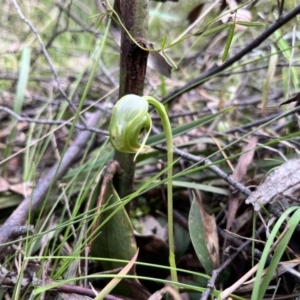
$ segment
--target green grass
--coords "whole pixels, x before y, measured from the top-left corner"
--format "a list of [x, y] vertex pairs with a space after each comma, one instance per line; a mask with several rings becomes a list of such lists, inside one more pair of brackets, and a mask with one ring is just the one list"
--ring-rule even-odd
[[[70, 7], [70, 12], [85, 24], [85, 29], [67, 15], [68, 7], [61, 14], [54, 1], [33, 1], [19, 3], [23, 13], [35, 27], [45, 45], [52, 41], [47, 49], [63, 90], [76, 107], [75, 112], [60, 94], [52, 73], [35, 36], [17, 14], [12, 4], [5, 2], [2, 6], [0, 40], [0, 104], [25, 117], [47, 120], [71, 120], [71, 127], [17, 121], [0, 110], [0, 176], [12, 186], [16, 183], [34, 187], [55, 162], [61, 163], [69, 146], [74, 143], [78, 132], [74, 125], [88, 119], [95, 108], [84, 111], [91, 104], [100, 105], [103, 111], [99, 124], [100, 129], [108, 130], [110, 112], [117, 99], [117, 90], [111, 79], [119, 81], [119, 47], [111, 31], [111, 20], [99, 12], [93, 2], [88, 4], [75, 0]], [[232, 174], [228, 161], [235, 167], [237, 160], [243, 153], [242, 148], [254, 134], [259, 138], [254, 158], [242, 183], [254, 185], [284, 157], [298, 157], [299, 127], [292, 114], [293, 104], [279, 108], [280, 103], [299, 92], [299, 69], [296, 59], [299, 55], [299, 30], [295, 20], [281, 28], [257, 48], [225, 71], [168, 104], [167, 108], [171, 120], [175, 145], [187, 152], [207, 158], [227, 173]], [[10, 295], [13, 299], [42, 299], [43, 293], [56, 286], [75, 282], [81, 285], [97, 278], [119, 278], [118, 271], [102, 274], [101, 262], [107, 259], [125, 266], [133, 257], [121, 261], [116, 258], [93, 257], [89, 259], [94, 271], [82, 264], [87, 258], [92, 236], [92, 224], [103, 215], [108, 215], [98, 227], [98, 235], [117, 213], [126, 209], [135, 222], [141, 222], [141, 217], [136, 215], [138, 199], [145, 199], [144, 217], [150, 215], [165, 224], [164, 190], [167, 180], [164, 175], [169, 166], [159, 164], [159, 159], [166, 161], [166, 154], [153, 149], [137, 158], [134, 192], [113, 205], [107, 205], [99, 211], [92, 205], [99, 196], [101, 177], [114, 154], [108, 139], [93, 134], [80, 157], [60, 180], [53, 182], [40, 209], [30, 212], [27, 223], [36, 225], [34, 233], [17, 239], [10, 253], [0, 264], [10, 272], [17, 272], [17, 283], [8, 290], [0, 289], [0, 300]], [[242, 49], [276, 20], [276, 4], [263, 1], [242, 8], [252, 11], [252, 20], [245, 31], [241, 31], [232, 23], [222, 24], [221, 17], [230, 13], [226, 10], [220, 11], [220, 5], [209, 3], [201, 9], [202, 18], [189, 30], [188, 13], [197, 5], [198, 1], [160, 3], [149, 0], [150, 16], [148, 41], [154, 44], [154, 49], [162, 49], [167, 60], [178, 67], [173, 69], [171, 78], [164, 77], [152, 69], [148, 70], [144, 93], [161, 99], [177, 88], [194, 79], [214, 65], [220, 65]], [[225, 209], [230, 196], [229, 186], [205, 166], [175, 158], [173, 178], [174, 206], [186, 222], [192, 200], [188, 193], [194, 189], [199, 190], [207, 211], [215, 213], [218, 227], [225, 228]], [[286, 211], [291, 215], [288, 221], [283, 217], [270, 227], [271, 236], [266, 240], [256, 275], [253, 291], [242, 296], [234, 289], [236, 299], [264, 299], [271, 281], [271, 276], [281, 260], [293, 259], [293, 254], [284, 252], [299, 221], [299, 211], [294, 207]], [[167, 259], [159, 262], [157, 254], [144, 257], [140, 248], [136, 274], [122, 274], [124, 278], [138, 279], [159, 289], [164, 283], [172, 284], [200, 299], [209, 278], [201, 265], [210, 265], [208, 260], [195, 263], [196, 267], [176, 268], [182, 277], [176, 285], [168, 279], [169, 268]], [[44, 269], [54, 282], [30, 288], [25, 294], [22, 281], [27, 275], [28, 262], [37, 259], [42, 267], [35, 276], [42, 280]], [[1, 223], [5, 221], [25, 195], [19, 187], [19, 194], [11, 189], [0, 191]], [[247, 129], [228, 134], [225, 130], [243, 125], [274, 113], [283, 113], [279, 117]], [[237, 229], [235, 233], [248, 238], [253, 237], [261, 219], [249, 219], [247, 226]], [[273, 252], [273, 258], [269, 266], [265, 263], [273, 242], [283, 232], [282, 225], [288, 230]], [[163, 132], [149, 136], [147, 145], [153, 146], [166, 144]], [[222, 279], [212, 294], [216, 298], [233, 283]], [[177, 239], [176, 244], [189, 255], [195, 255], [192, 246]], [[247, 208], [243, 203], [245, 197], [241, 195], [237, 219], [246, 215]], [[161, 130], [161, 124], [154, 112], [150, 112], [154, 125]], [[177, 224], [177, 236], [187, 233], [181, 225]], [[276, 294], [282, 295], [284, 284], [281, 280]], [[154, 236], [163, 246], [168, 243], [163, 237]], [[274, 93], [283, 92], [283, 97], [273, 97]], [[184, 261], [185, 257], [181, 252], [177, 259]], [[98, 31], [97, 37], [86, 28]], [[105, 283], [100, 287], [93, 280], [93, 286], [100, 289]], [[269, 271], [264, 277], [263, 272], [267, 266]], [[247, 262], [256, 264], [251, 256]], [[259, 247], [254, 241], [253, 249]], [[239, 279], [232, 273], [235, 282]], [[285, 10], [291, 9], [287, 3]]]

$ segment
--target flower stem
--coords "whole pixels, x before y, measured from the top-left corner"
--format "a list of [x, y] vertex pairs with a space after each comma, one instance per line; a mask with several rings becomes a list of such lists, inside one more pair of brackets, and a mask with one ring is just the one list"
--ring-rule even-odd
[[164, 106], [158, 101], [154, 98], [150, 96], [143, 96], [148, 102], [151, 105], [156, 109], [159, 114], [162, 121], [163, 129], [165, 133], [166, 137], [168, 153], [167, 151], [167, 162], [168, 166], [167, 175], [167, 207], [168, 229], [169, 251], [169, 260], [171, 271], [171, 278], [173, 282], [178, 282], [176, 266], [175, 255], [174, 236], [173, 213], [173, 189], [172, 185], [173, 167], [173, 143], [172, 132], [170, 122], [166, 111]]

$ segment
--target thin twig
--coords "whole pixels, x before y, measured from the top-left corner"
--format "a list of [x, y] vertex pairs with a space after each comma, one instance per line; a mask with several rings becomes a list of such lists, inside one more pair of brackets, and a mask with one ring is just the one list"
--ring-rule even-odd
[[[67, 284], [65, 284], [53, 289], [61, 293], [74, 294], [74, 297], [77, 293], [77, 295], [81, 295], [90, 297], [94, 298], [95, 296], [94, 290], [80, 286], [73, 285]], [[121, 300], [123, 299], [116, 296], [110, 295], [109, 294], [104, 297], [105, 300]]]
[[269, 116], [256, 120], [240, 126], [226, 130], [225, 133], [228, 134], [240, 131], [241, 132], [245, 131], [245, 130], [250, 128], [253, 127], [258, 126], [270, 121], [274, 118], [278, 117], [281, 113], [276, 113]]
[[234, 187], [242, 193], [246, 195], [246, 196], [250, 196], [251, 192], [252, 193], [249, 189], [239, 182], [235, 180], [232, 176], [227, 174], [219, 168], [217, 166], [213, 165], [213, 162], [208, 159], [205, 159], [205, 165], [208, 165], [208, 168], [213, 172], [219, 176], [221, 178], [227, 182], [232, 186]]
[[201, 85], [217, 74], [221, 72], [238, 61], [244, 56], [250, 52], [257, 47], [278, 29], [280, 28], [300, 13], [300, 5], [298, 5], [288, 13], [277, 20], [268, 28], [248, 45], [235, 55], [220, 66], [214, 66], [205, 72], [182, 87], [176, 89], [163, 98], [162, 101], [164, 103], [168, 102], [181, 95]]
[[[252, 242], [252, 240], [245, 241], [242, 245], [237, 248], [236, 252], [231, 255], [219, 268], [215, 269], [212, 273], [211, 279], [209, 281], [207, 285], [207, 289], [205, 291], [202, 295], [201, 300], [207, 300], [210, 295], [211, 292], [215, 287], [216, 282], [219, 276], [232, 262], [240, 252]], [[258, 230], [258, 232], [261, 232], [264, 228], [264, 226], [262, 224]]]
[[[234, 187], [242, 193], [248, 196], [251, 194], [251, 191], [246, 187], [242, 184], [234, 179], [232, 176], [227, 174], [219, 168], [217, 166], [213, 165], [213, 162], [206, 158], [202, 158], [186, 152], [174, 147], [174, 153], [183, 158], [194, 162], [201, 163], [201, 162], [205, 164], [210, 170], [221, 178], [229, 184]], [[155, 148], [159, 150], [163, 150], [165, 152], [168, 150], [164, 147], [156, 146], [152, 148]]]
[[[65, 120], [51, 120], [35, 119], [27, 117], [23, 117], [19, 115], [10, 109], [4, 106], [0, 106], [0, 110], [1, 110], [6, 112], [17, 120], [22, 122], [26, 122], [39, 124], [50, 125], [60, 125], [64, 124], [66, 126], [71, 127], [72, 125], [72, 120], [67, 121]], [[108, 131], [95, 128], [91, 127], [87, 127], [80, 124], [76, 124], [75, 127], [76, 128], [80, 130], [85, 130], [101, 134], [108, 136], [109, 135]]]
[[[64, 27], [64, 29], [60, 30], [58, 30], [59, 25], [62, 15], [63, 15], [63, 11], [61, 10], [59, 10], [59, 14], [56, 18], [56, 21], [52, 33], [53, 31], [53, 33], [45, 46], [46, 49], [48, 49], [52, 44], [57, 37], [61, 34], [62, 34], [67, 31], [69, 24], [69, 19], [67, 19], [67, 21]], [[36, 58], [34, 62], [38, 61], [37, 58]], [[38, 55], [39, 57], [39, 54]]]
[[[237, 247], [239, 247], [245, 242], [240, 239], [230, 234], [226, 231], [225, 230], [218, 227], [218, 234], [224, 239], [226, 238], [229, 243], [233, 244]], [[255, 248], [254, 251], [254, 257], [259, 260], [261, 258], [262, 254], [263, 253], [259, 250]], [[249, 254], [247, 255], [252, 255], [252, 248], [250, 247], [244, 250]], [[269, 262], [271, 259], [269, 256], [267, 260]], [[249, 239], [248, 237], [247, 240]]]
[[[77, 298], [76, 295], [81, 295], [94, 298], [95, 294], [94, 290], [77, 285], [65, 284], [60, 285], [60, 286], [50, 289], [50, 291], [60, 293], [70, 294], [74, 294], [73, 297]], [[1, 288], [4, 286], [14, 288], [16, 283], [16, 276], [14, 273], [10, 272], [1, 265], [0, 284]], [[31, 286], [31, 288], [44, 286], [44, 283], [36, 277], [30, 278], [30, 276], [24, 276], [19, 284], [25, 289]], [[120, 298], [109, 294], [104, 297], [105, 300], [121, 300], [124, 298]], [[52, 284], [57, 282], [47, 279], [47, 284]], [[30, 270], [25, 270], [24, 274], [28, 274]]]
[[[52, 81], [54, 79], [51, 77], [30, 76], [28, 79], [28, 81], [46, 82]], [[5, 74], [0, 74], [0, 79], [3, 80], [11, 80], [13, 81], [18, 79], [18, 75], [9, 74], [3, 73]]]
[[[25, 151], [31, 147], [38, 143], [42, 140], [48, 136], [52, 135], [55, 131], [64, 126], [66, 124], [62, 123], [64, 124], [58, 125], [56, 126], [58, 127], [52, 130], [48, 130], [50, 131], [38, 139], [33, 142], [29, 145], [6, 158], [1, 161], [0, 160], [0, 165], [17, 156]], [[107, 97], [117, 90], [117, 87], [110, 91], [105, 95], [101, 98], [96, 101], [96, 102], [84, 109], [81, 113], [85, 113], [87, 111], [103, 99]], [[75, 116], [72, 116], [67, 122], [70, 120], [74, 120]]]
[[78, 17], [69, 10], [64, 7], [61, 3], [57, 2], [56, 4], [59, 8], [62, 11], [70, 18], [76, 23], [84, 30], [89, 33], [93, 34], [94, 36], [98, 37], [100, 36], [100, 32], [97, 29], [90, 27], [83, 22], [82, 21], [79, 17]]
[[[29, 27], [36, 37], [40, 45], [42, 51], [48, 63], [55, 80], [58, 89], [61, 94], [74, 110], [76, 111], [77, 109], [76, 107], [68, 97], [64, 90], [63, 90], [61, 86], [58, 78], [58, 74], [56, 72], [51, 59], [41, 38], [37, 30], [31, 22], [26, 18], [22, 12], [22, 11], [16, 0], [12, 0], [14, 6], [17, 12], [20, 17]], [[86, 125], [85, 122], [84, 118], [80, 116], [82, 122]]]
[[[24, 225], [26, 222], [30, 211], [32, 212], [36, 211], [45, 200], [48, 191], [55, 181], [62, 177], [71, 165], [78, 157], [91, 138], [92, 132], [88, 131], [82, 131], [67, 150], [61, 161], [56, 163], [42, 179], [38, 182], [31, 195], [25, 198], [6, 221], [0, 229], [0, 255], [6, 248], [5, 244], [13, 239], [12, 232], [14, 232], [15, 228]], [[88, 124], [89, 126], [93, 127], [97, 124], [102, 112], [97, 111], [93, 115], [89, 117]]]
[[[220, 74], [215, 75], [218, 77], [227, 77], [231, 75], [236, 75], [241, 74], [245, 75], [246, 72], [253, 72], [261, 70], [264, 70], [268, 68], [270, 66], [268, 65], [264, 65], [262, 66], [258, 66], [250, 69], [244, 68], [238, 71], [227, 72]], [[286, 67], [288, 68], [292, 66], [293, 67], [300, 67], [300, 64], [294, 64], [294, 63], [290, 65], [289, 63], [278, 63], [277, 62], [276, 67], [280, 68], [279, 67], [283, 68]]]
[[264, 124], [264, 123], [269, 122], [273, 119], [279, 120], [281, 118], [286, 117], [300, 111], [300, 107], [295, 107], [295, 108], [289, 111], [285, 112], [276, 113], [261, 119], [250, 122], [244, 125], [227, 130], [223, 133], [227, 134], [232, 133], [238, 131], [243, 131], [246, 129]]

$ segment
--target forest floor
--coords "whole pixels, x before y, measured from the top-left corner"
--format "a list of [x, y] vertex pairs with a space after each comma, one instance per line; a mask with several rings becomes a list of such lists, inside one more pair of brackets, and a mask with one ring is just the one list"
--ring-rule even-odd
[[177, 282], [171, 281], [169, 260], [167, 185], [167, 156], [166, 141], [159, 115], [153, 110], [149, 110], [153, 125], [146, 143], [148, 151], [142, 151], [132, 166], [135, 176], [131, 194], [120, 199], [111, 184], [119, 170], [109, 138], [109, 123], [113, 108], [118, 99], [120, 51], [120, 28], [114, 11], [100, 1], [86, 3], [76, 0], [64, 5], [51, 0], [19, 2], [13, 0], [2, 3], [0, 19], [0, 225], [0, 299], [172, 299], [299, 299], [300, 216], [299, 201], [300, 184], [299, 129], [300, 78], [299, 73], [299, 22], [300, 4], [282, 1], [213, 1], [202, 4], [197, 1], [159, 2], [149, 1], [149, 28], [148, 39], [159, 52], [150, 51], [144, 92], [165, 104], [173, 131], [174, 154], [172, 183], [173, 191], [173, 210]]

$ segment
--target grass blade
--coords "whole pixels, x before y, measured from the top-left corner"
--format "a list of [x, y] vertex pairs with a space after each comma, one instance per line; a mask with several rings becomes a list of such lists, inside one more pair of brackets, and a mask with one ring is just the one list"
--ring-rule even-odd
[[229, 31], [228, 37], [226, 42], [224, 52], [222, 56], [222, 61], [223, 63], [226, 59], [228, 55], [229, 50], [233, 39], [235, 28], [235, 24], [233, 23], [230, 28]]

